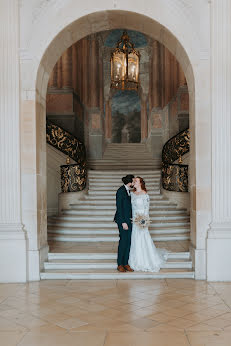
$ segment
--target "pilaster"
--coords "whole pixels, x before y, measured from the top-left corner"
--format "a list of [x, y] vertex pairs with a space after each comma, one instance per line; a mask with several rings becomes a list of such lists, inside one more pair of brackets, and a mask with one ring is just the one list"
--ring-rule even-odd
[[230, 20], [231, 4], [231, 0], [213, 0], [211, 3], [211, 60], [212, 94], [212, 222], [208, 233], [207, 246], [207, 278], [214, 281], [221, 280], [227, 280], [231, 281], [231, 273], [230, 269], [231, 261], [231, 184], [230, 176], [231, 172], [231, 73], [231, 24]]
[[14, 0], [5, 1], [0, 3], [0, 69], [1, 73], [0, 84], [0, 181], [1, 188], [0, 201], [0, 263], [2, 263], [0, 270], [0, 282], [23, 282], [27, 280], [26, 271], [26, 239], [21, 220], [21, 194], [20, 181], [21, 177], [20, 170], [20, 115], [19, 92], [19, 58], [18, 54], [19, 48], [19, 20], [18, 1]]

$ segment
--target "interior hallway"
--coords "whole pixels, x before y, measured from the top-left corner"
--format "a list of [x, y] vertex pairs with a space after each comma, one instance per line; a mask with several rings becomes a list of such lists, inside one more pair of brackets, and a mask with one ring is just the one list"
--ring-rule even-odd
[[0, 342], [2, 346], [54, 346], [119, 346], [165, 346], [173, 345], [208, 346], [231, 346], [231, 283], [209, 283], [204, 281], [169, 279], [165, 280], [139, 280], [77, 281], [69, 280], [32, 282], [25, 284], [0, 284]]

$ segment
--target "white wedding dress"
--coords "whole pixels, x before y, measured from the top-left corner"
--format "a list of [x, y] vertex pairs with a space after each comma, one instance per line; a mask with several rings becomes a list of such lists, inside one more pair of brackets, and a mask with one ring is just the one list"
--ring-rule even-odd
[[[162, 264], [166, 262], [168, 254], [167, 250], [163, 249], [157, 249], [154, 244], [149, 232], [148, 227], [144, 228], [140, 228], [137, 224], [133, 222], [132, 228], [131, 245], [129, 259], [129, 263], [130, 267], [136, 271], [158, 272], [160, 269]], [[142, 215], [149, 216], [149, 209], [150, 199], [148, 194], [142, 194], [138, 195], [132, 192], [131, 197], [133, 220], [138, 215]]]

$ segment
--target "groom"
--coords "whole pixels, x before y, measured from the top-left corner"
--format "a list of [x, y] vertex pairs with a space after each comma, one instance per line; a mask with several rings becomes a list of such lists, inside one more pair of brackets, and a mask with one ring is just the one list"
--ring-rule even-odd
[[129, 255], [131, 243], [131, 239], [132, 225], [131, 221], [132, 215], [132, 210], [131, 201], [130, 188], [133, 184], [134, 175], [128, 175], [122, 178], [123, 184], [117, 191], [116, 196], [116, 211], [114, 219], [118, 226], [120, 238], [119, 242], [118, 251], [117, 263], [118, 265], [117, 270], [120, 272], [133, 271], [128, 264]]

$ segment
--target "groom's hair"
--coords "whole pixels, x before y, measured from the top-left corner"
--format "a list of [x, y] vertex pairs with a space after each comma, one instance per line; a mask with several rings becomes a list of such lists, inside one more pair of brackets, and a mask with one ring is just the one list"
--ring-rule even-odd
[[134, 175], [128, 175], [122, 178], [122, 182], [126, 185], [129, 183], [132, 183], [133, 181]]

